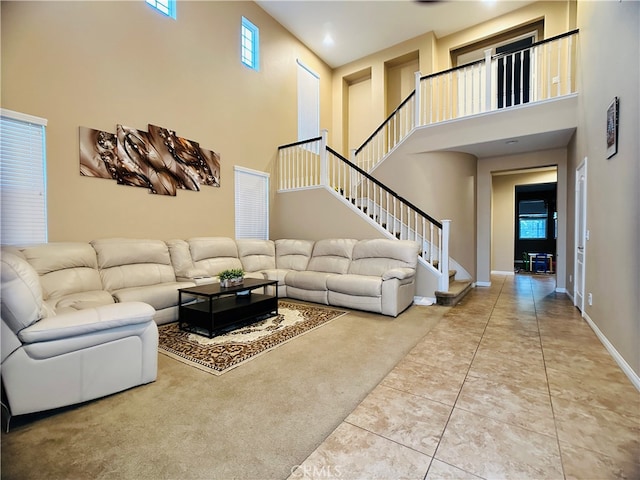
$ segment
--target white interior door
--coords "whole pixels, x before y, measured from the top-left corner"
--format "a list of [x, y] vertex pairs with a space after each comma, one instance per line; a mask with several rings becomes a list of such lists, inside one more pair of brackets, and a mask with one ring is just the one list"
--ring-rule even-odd
[[581, 312], [584, 312], [585, 270], [586, 242], [587, 238], [586, 217], [587, 200], [586, 193], [587, 157], [576, 171], [576, 176], [575, 203], [576, 207], [575, 226], [575, 263], [574, 304]]

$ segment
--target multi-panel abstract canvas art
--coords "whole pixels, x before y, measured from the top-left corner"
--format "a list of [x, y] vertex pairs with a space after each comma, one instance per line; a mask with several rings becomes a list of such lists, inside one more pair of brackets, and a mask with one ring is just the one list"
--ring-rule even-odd
[[220, 156], [215, 152], [201, 148], [198, 143], [178, 136], [174, 131], [152, 125], [148, 125], [148, 132], [143, 131], [117, 124], [116, 134], [80, 126], [80, 175], [102, 178], [115, 179], [118, 184], [148, 188], [151, 193], [175, 196], [178, 189], [199, 190], [201, 185], [220, 187]]

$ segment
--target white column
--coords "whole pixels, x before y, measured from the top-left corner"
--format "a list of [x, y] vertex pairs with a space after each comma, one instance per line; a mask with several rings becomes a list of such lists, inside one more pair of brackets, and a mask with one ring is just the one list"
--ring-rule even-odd
[[321, 185], [328, 187], [329, 183], [328, 175], [327, 152], [326, 148], [327, 144], [328, 129], [322, 129], [321, 132], [320, 153], [319, 151], [320, 159], [320, 181]]
[[441, 277], [439, 283], [439, 291], [449, 291], [449, 237], [451, 220], [445, 219], [447, 220], [442, 220], [442, 229], [441, 252]]
[[492, 49], [486, 49], [485, 52], [485, 112], [491, 111], [491, 103], [492, 97], [491, 93], [492, 89], [492, 66], [491, 61]]
[[420, 80], [422, 75], [420, 71], [414, 72], [415, 78], [414, 113], [414, 123], [413, 127], [415, 128], [421, 125], [421, 98]]

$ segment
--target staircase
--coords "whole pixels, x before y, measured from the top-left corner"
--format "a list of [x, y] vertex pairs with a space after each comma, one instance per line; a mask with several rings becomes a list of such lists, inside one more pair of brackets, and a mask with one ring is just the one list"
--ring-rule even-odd
[[436, 304], [444, 306], [454, 306], [471, 290], [472, 286], [471, 280], [455, 280], [456, 270], [449, 270], [449, 287], [448, 291], [435, 291], [436, 299]]
[[449, 291], [449, 275], [445, 272], [449, 272], [449, 255], [448, 250], [450, 221], [446, 220], [440, 221], [436, 220], [402, 197], [365, 171], [354, 164], [326, 145], [327, 132], [323, 130], [323, 135], [320, 137], [279, 147], [278, 164], [279, 192], [317, 188], [324, 188], [339, 199], [345, 206], [377, 228], [380, 233], [388, 238], [415, 241], [420, 247], [418, 263], [427, 271], [430, 278], [436, 278], [436, 287], [427, 292], [418, 292], [418, 295], [434, 299], [434, 290]]
[[[347, 207], [376, 225], [381, 233], [389, 238], [414, 240], [421, 246], [419, 264], [437, 279], [437, 287], [424, 296], [432, 297], [435, 292], [436, 302], [441, 305], [456, 305], [472, 287], [471, 280], [456, 280], [457, 270], [449, 270], [449, 220], [437, 221], [370, 175], [380, 163], [386, 160], [420, 127], [464, 117], [478, 115], [500, 109], [507, 110], [502, 105], [517, 106], [514, 92], [499, 88], [499, 66], [500, 62], [515, 63], [525, 50], [532, 60], [529, 104], [572, 95], [577, 91], [574, 76], [578, 30], [574, 30], [536, 43], [522, 50], [492, 56], [488, 54], [484, 60], [423, 77], [418, 71], [415, 78], [416, 88], [352, 155], [349, 161], [326, 145], [327, 131], [320, 137], [279, 147], [278, 164], [278, 192], [312, 188], [325, 188], [340, 199]], [[524, 85], [523, 79], [507, 78], [514, 85]], [[514, 68], [509, 75], [516, 75]]]

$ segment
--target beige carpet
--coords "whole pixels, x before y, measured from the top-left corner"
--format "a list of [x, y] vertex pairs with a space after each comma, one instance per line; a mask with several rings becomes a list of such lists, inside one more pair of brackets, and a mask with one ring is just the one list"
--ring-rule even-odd
[[354, 311], [294, 339], [222, 375], [212, 375], [159, 353], [158, 378], [155, 382], [78, 406], [53, 412], [13, 419], [11, 433], [1, 433], [1, 475], [3, 480], [24, 479], [210, 480], [275, 480], [290, 477], [293, 468], [302, 463], [442, 317], [449, 307], [415, 305], [396, 318]]
[[232, 326], [222, 330], [213, 338], [180, 330], [177, 323], [159, 326], [159, 352], [172, 358], [210, 373], [220, 375], [274, 348], [346, 314], [343, 310], [318, 306], [298, 304], [284, 301], [279, 301], [277, 314], [250, 324]]

